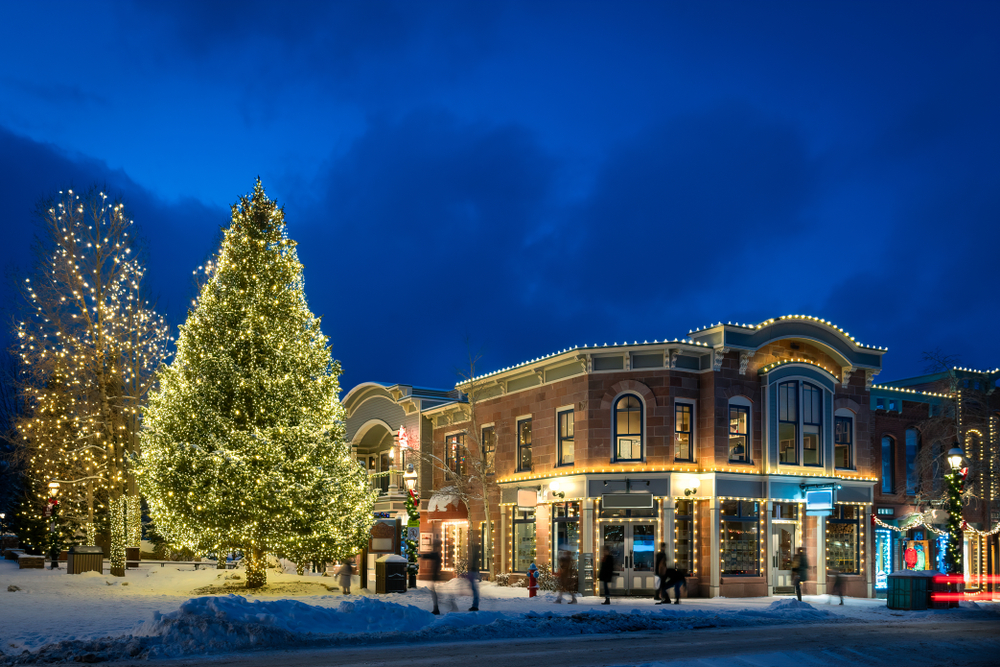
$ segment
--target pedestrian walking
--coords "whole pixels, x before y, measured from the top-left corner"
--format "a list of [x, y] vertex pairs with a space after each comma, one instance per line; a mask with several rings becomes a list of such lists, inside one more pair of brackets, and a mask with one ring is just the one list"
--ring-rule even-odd
[[556, 602], [561, 604], [563, 592], [568, 593], [571, 597], [569, 604], [576, 604], [576, 592], [574, 578], [573, 560], [570, 552], [566, 550], [559, 551], [558, 564], [558, 579], [559, 589]]
[[809, 566], [807, 557], [803, 547], [799, 547], [792, 561], [792, 575], [796, 596], [799, 601], [802, 601], [801, 584], [807, 575]]
[[603, 549], [603, 555], [599, 569], [598, 578], [602, 585], [605, 599], [601, 604], [610, 605], [610, 596], [609, 587], [614, 575], [615, 563], [609, 547], [605, 546]]
[[354, 567], [353, 566], [353, 558], [347, 558], [340, 566], [337, 572], [339, 579], [340, 586], [344, 595], [351, 595], [350, 589]]
[[[665, 542], [660, 542], [660, 550], [656, 553], [654, 571], [656, 575], [658, 584], [653, 598], [658, 601], [662, 601], [666, 592], [667, 584], [666, 574], [668, 566]], [[669, 597], [665, 600], [669, 603]]]
[[666, 584], [664, 585], [663, 597], [659, 603], [670, 604], [670, 590], [674, 589], [674, 604], [680, 604], [680, 599], [681, 595], [680, 590], [682, 586], [686, 589], [686, 579], [687, 573], [685, 569], [681, 568], [667, 568], [665, 575]]
[[480, 552], [477, 544], [475, 540], [470, 540], [470, 546], [468, 554], [468, 571], [466, 577], [471, 590], [472, 600], [472, 604], [468, 611], [479, 611], [479, 590], [480, 568]]
[[832, 588], [831, 600], [834, 595], [839, 596], [840, 600], [839, 605], [844, 605], [844, 597], [843, 593], [844, 585], [844, 577], [840, 570], [834, 567], [835, 568], [830, 568], [830, 573], [833, 576], [834, 580]]
[[[426, 560], [430, 563], [430, 578], [431, 582], [430, 587], [433, 605], [432, 614], [436, 615], [440, 615], [439, 604], [439, 595], [438, 586], [441, 579], [442, 560], [441, 551], [441, 540], [436, 538], [433, 542], [432, 552], [421, 554], [420, 557]], [[452, 600], [451, 605], [454, 611], [457, 607]]]

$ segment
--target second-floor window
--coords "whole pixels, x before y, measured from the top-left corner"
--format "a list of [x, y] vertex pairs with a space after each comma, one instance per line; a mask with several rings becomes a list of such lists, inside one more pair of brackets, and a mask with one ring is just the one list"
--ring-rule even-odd
[[448, 469], [457, 474], [462, 474], [465, 470], [465, 433], [458, 433], [446, 436], [446, 464]]
[[495, 473], [496, 434], [494, 426], [489, 426], [482, 429], [481, 435], [482, 453], [485, 473]]
[[693, 406], [685, 403], [675, 403], [675, 460], [682, 461], [689, 461], [693, 460]]
[[882, 493], [894, 493], [893, 463], [895, 440], [889, 436], [883, 436], [881, 450], [881, 464], [882, 480], [881, 489]]
[[780, 384], [778, 388], [779, 418], [778, 432], [779, 452], [779, 462], [783, 464], [798, 464], [798, 383], [793, 381]]
[[837, 416], [835, 420], [834, 455], [836, 468], [847, 469], [852, 469], [853, 453], [853, 421], [851, 417], [843, 417]]
[[911, 428], [906, 430], [906, 493], [913, 496], [916, 492], [919, 483], [916, 465], [916, 458], [919, 447], [919, 432], [915, 429]]
[[748, 428], [749, 422], [749, 407], [741, 405], [730, 405], [729, 410], [730, 427], [729, 432], [729, 462], [750, 463]]
[[566, 410], [558, 413], [558, 465], [572, 465], [574, 462], [574, 448], [575, 414], [573, 410]]
[[525, 419], [518, 420], [517, 425], [518, 461], [518, 471], [530, 471], [532, 468], [532, 421], [530, 417]]
[[633, 461], [642, 459], [642, 404], [635, 395], [625, 395], [616, 400], [614, 413], [615, 421], [615, 457], [617, 461]]
[[810, 466], [819, 466], [822, 462], [822, 392], [818, 387], [804, 382], [802, 387], [803, 395], [803, 464]]

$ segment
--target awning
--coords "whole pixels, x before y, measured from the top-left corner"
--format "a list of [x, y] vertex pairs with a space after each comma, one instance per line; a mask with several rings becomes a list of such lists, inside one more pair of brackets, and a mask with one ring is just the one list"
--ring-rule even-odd
[[468, 520], [468, 509], [454, 487], [450, 486], [441, 489], [434, 493], [428, 502], [427, 516], [428, 520]]

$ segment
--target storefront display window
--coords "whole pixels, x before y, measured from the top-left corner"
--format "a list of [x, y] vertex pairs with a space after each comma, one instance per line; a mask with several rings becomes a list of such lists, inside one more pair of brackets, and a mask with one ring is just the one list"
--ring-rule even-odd
[[677, 500], [675, 510], [675, 567], [693, 572], [694, 558], [693, 559], [694, 545], [694, 502], [689, 500]]
[[875, 591], [884, 591], [888, 589], [888, 576], [892, 571], [892, 546], [891, 531], [884, 529], [875, 529]]
[[467, 571], [467, 545], [466, 541], [468, 526], [466, 522], [447, 522], [442, 522], [442, 569], [452, 571]]
[[536, 560], [536, 528], [534, 511], [518, 513], [513, 523], [513, 572], [526, 572], [531, 564]]
[[859, 552], [860, 526], [860, 515], [859, 508], [854, 506], [836, 506], [832, 516], [827, 520], [826, 533], [827, 557], [827, 567], [831, 572], [835, 570], [843, 574], [860, 574]]
[[553, 521], [554, 551], [553, 558], [557, 559], [560, 552], [569, 551], [575, 560], [579, 550], [580, 529], [579, 524], [579, 503], [574, 502], [553, 505]]
[[754, 501], [725, 500], [721, 502], [722, 562], [722, 575], [758, 575], [760, 552], [758, 524], [759, 504]]

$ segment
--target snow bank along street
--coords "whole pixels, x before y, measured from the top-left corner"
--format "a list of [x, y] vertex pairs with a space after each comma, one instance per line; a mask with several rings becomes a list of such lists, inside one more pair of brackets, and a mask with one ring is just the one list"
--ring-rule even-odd
[[[601, 598], [582, 598], [578, 605], [555, 604], [552, 593], [529, 599], [524, 589], [485, 585], [479, 613], [461, 611], [433, 617], [429, 591], [423, 588], [397, 595], [343, 595], [333, 589], [333, 578], [284, 574], [270, 574], [268, 588], [251, 596], [238, 595], [242, 581], [233, 579], [234, 573], [174, 566], [144, 565], [121, 579], [95, 573], [70, 576], [63, 570], [18, 570], [13, 562], [0, 561], [0, 651], [3, 664], [84, 660], [91, 661], [176, 657], [233, 652], [249, 649], [360, 646], [375, 641], [404, 643], [552, 637], [629, 632], [675, 632], [694, 629], [755, 627], [820, 623], [937, 624], [960, 620], [994, 621], [1000, 634], [1000, 608], [993, 604], [968, 604], [957, 610], [917, 612], [887, 611], [883, 600], [848, 600], [845, 606], [830, 605], [826, 596], [815, 596], [802, 603], [790, 598], [685, 600], [682, 605], [655, 605], [647, 599], [617, 599], [610, 608], [599, 605]], [[441, 588], [456, 599], [457, 609], [466, 610], [471, 602], [462, 582], [454, 581]]]

